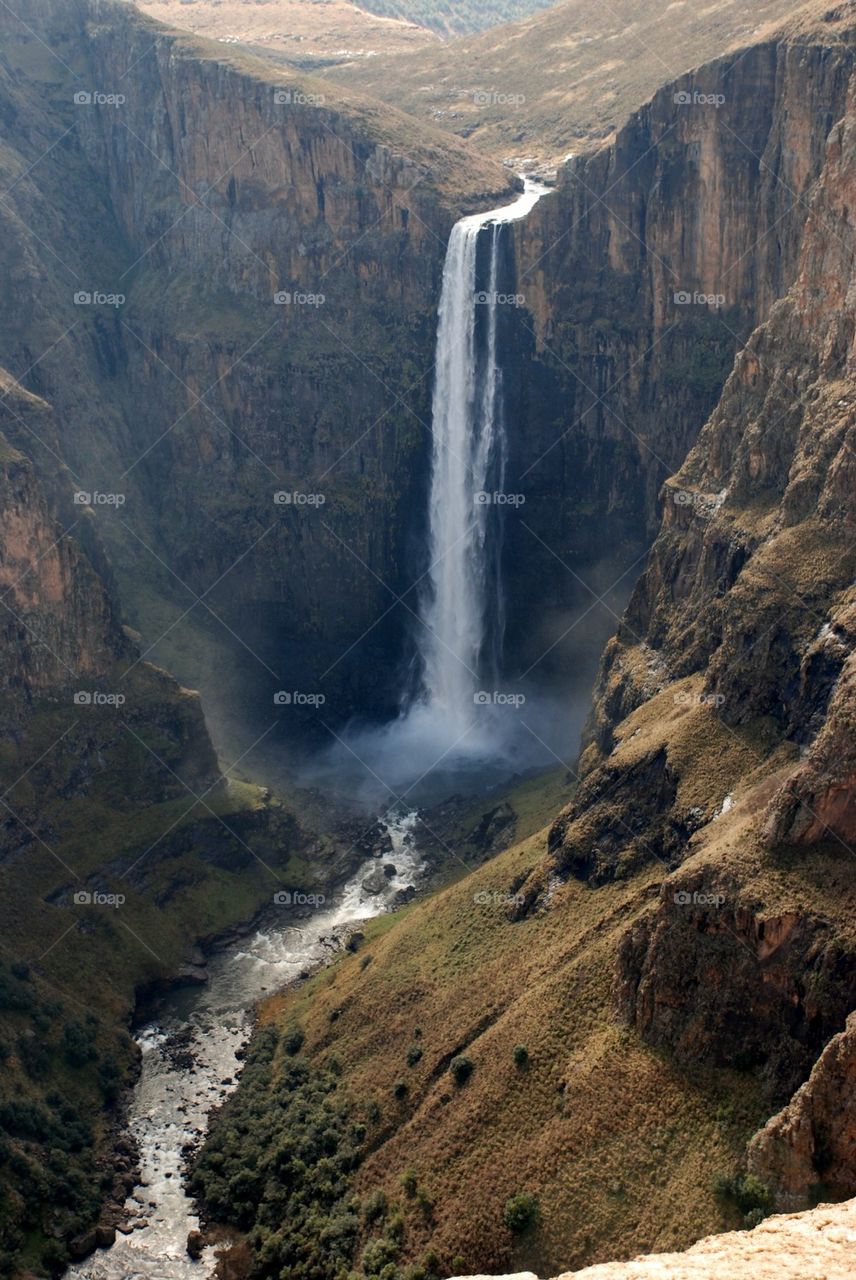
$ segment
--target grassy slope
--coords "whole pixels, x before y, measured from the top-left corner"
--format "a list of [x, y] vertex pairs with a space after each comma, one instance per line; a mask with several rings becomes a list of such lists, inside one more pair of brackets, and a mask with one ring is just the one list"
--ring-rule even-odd
[[[369, 925], [360, 955], [347, 957], [297, 990], [281, 994], [264, 1005], [262, 1019], [306, 1031], [305, 1056], [316, 1067], [335, 1057], [343, 1065], [341, 1091], [363, 1108], [376, 1101], [381, 1120], [368, 1131], [370, 1153], [355, 1182], [362, 1193], [381, 1187], [403, 1206], [407, 1222], [406, 1258], [418, 1258], [431, 1246], [450, 1270], [462, 1258], [466, 1270], [526, 1266], [545, 1272], [640, 1250], [678, 1247], [731, 1223], [711, 1189], [713, 1174], [732, 1171], [765, 1110], [752, 1076], [729, 1070], [681, 1069], [615, 1022], [611, 1003], [614, 957], [623, 934], [656, 900], [667, 871], [658, 862], [594, 891], [572, 879], [555, 890], [548, 911], [513, 922], [502, 901], [545, 858], [544, 832], [529, 838], [428, 901]], [[772, 913], [795, 903], [839, 917], [853, 909], [839, 859], [830, 849], [799, 860], [770, 860], [756, 839], [757, 812], [791, 753], [767, 750], [763, 723], [733, 736], [706, 708], [676, 701], [672, 685], [621, 725], [619, 753], [643, 755], [664, 744], [681, 779], [682, 802], [716, 809], [727, 793], [735, 795], [734, 809], [704, 830], [685, 869], [717, 879], [735, 870], [749, 895]], [[516, 1246], [502, 1219], [506, 1200], [520, 1188], [535, 1192], [541, 1201], [542, 1226]], [[400, 1176], [412, 1168], [435, 1204], [431, 1222], [401, 1191]], [[456, 1088], [446, 1068], [451, 1055], [465, 1051], [475, 1065], [465, 1087]], [[511, 1056], [515, 1045], [526, 1045], [532, 1064], [521, 1072]], [[412, 1068], [406, 1058], [419, 1028], [423, 1058]], [[392, 1090], [399, 1079], [408, 1082], [408, 1098], [397, 1101]], [[691, 679], [677, 688], [691, 697], [701, 685]]]
[[441, 48], [347, 64], [330, 70], [330, 77], [372, 93], [469, 140], [497, 158], [533, 156], [543, 160], [555, 159], [604, 139], [664, 83], [736, 46], [756, 40], [764, 27], [800, 8], [793, 0], [758, 0], [750, 7], [733, 0], [718, 0], [702, 7], [663, 0], [619, 0], [602, 7], [585, 0], [567, 0], [563, 4], [529, 18], [477, 36], [456, 40]]

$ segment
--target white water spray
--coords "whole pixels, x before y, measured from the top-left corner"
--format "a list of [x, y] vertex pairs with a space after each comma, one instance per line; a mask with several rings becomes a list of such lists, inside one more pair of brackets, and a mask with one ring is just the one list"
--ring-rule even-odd
[[432, 466], [428, 518], [429, 567], [420, 601], [417, 647], [420, 664], [420, 688], [398, 720], [382, 728], [349, 735], [353, 751], [379, 781], [398, 787], [436, 769], [453, 769], [461, 763], [502, 757], [504, 738], [488, 708], [479, 705], [478, 693], [495, 674], [503, 627], [503, 602], [499, 577], [500, 521], [495, 500], [505, 481], [506, 446], [497, 345], [498, 309], [506, 303], [499, 291], [502, 226], [525, 216], [547, 189], [528, 181], [523, 194], [508, 206], [463, 218], [452, 229], [444, 267], [436, 348], [436, 375], [432, 409]]
[[[501, 621], [501, 590], [491, 588], [492, 548], [489, 535], [494, 495], [503, 491], [506, 445], [500, 398], [501, 373], [497, 363], [497, 326], [500, 226], [527, 215], [544, 190], [528, 182], [526, 192], [510, 206], [461, 219], [452, 230], [444, 268], [437, 339], [436, 377], [432, 418], [433, 448], [429, 519], [430, 586], [422, 601], [419, 649], [423, 664], [424, 704], [442, 714], [448, 725], [461, 728], [472, 720], [473, 698], [479, 687], [490, 640], [497, 639]], [[481, 235], [490, 236], [486, 288], [477, 293], [477, 257]], [[477, 315], [482, 308], [484, 327], [481, 344], [477, 344]]]

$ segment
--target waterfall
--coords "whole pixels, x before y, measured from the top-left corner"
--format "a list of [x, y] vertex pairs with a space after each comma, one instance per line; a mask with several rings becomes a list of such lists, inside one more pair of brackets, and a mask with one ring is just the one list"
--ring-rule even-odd
[[432, 413], [432, 454], [428, 517], [428, 568], [422, 581], [416, 638], [420, 680], [397, 720], [380, 727], [352, 727], [337, 743], [329, 759], [337, 782], [355, 770], [369, 793], [411, 801], [415, 786], [445, 796], [461, 783], [461, 769], [466, 768], [471, 778], [522, 765], [532, 754], [532, 740], [521, 741], [519, 718], [479, 700], [480, 690], [496, 690], [503, 625], [500, 562], [503, 506], [493, 500], [505, 490], [506, 448], [498, 317], [504, 304], [502, 273], [503, 226], [527, 214], [546, 189], [526, 181], [524, 194], [507, 207], [460, 219], [452, 229], [445, 260], [440, 300]]
[[[436, 375], [432, 411], [432, 469], [429, 508], [429, 582], [421, 600], [418, 645], [423, 670], [421, 702], [443, 716], [449, 730], [462, 729], [473, 720], [474, 699], [484, 680], [496, 677], [495, 664], [501, 642], [503, 607], [498, 568], [500, 519], [493, 498], [502, 492], [505, 478], [506, 444], [497, 349], [497, 310], [503, 304], [498, 293], [501, 226], [528, 213], [543, 191], [530, 183], [523, 195], [509, 207], [460, 219], [451, 232], [444, 268], [436, 349]], [[479, 287], [480, 246], [488, 241], [482, 291]]]

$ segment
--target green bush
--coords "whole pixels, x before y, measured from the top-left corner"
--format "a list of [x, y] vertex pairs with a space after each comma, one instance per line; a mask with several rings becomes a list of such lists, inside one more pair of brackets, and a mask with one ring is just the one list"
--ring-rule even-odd
[[526, 1191], [519, 1191], [508, 1200], [504, 1213], [504, 1221], [509, 1230], [516, 1235], [522, 1234], [534, 1227], [538, 1220], [539, 1211], [537, 1198], [531, 1193]]
[[457, 1086], [461, 1086], [467, 1082], [472, 1074], [474, 1066], [470, 1058], [465, 1055], [458, 1055], [451, 1060], [449, 1069]]
[[305, 1040], [305, 1035], [302, 1029], [296, 1026], [291, 1028], [284, 1034], [282, 1042], [284, 1051], [291, 1056], [295, 1056], [299, 1052], [303, 1045]]
[[423, 1055], [423, 1051], [419, 1045], [413, 1045], [408, 1049], [407, 1056], [407, 1065], [412, 1068], [420, 1061]]
[[407, 1082], [399, 1078], [394, 1084], [393, 1089], [393, 1093], [396, 1099], [403, 1100], [408, 1096], [408, 1087]]
[[516, 1066], [521, 1069], [525, 1068], [529, 1063], [529, 1054], [527, 1049], [523, 1044], [518, 1044], [513, 1051], [513, 1059]]
[[742, 1173], [732, 1176], [719, 1174], [715, 1177], [713, 1183], [714, 1192], [721, 1198], [734, 1203], [743, 1215], [744, 1227], [751, 1230], [773, 1210], [773, 1199], [771, 1191], [756, 1175], [749, 1173]]

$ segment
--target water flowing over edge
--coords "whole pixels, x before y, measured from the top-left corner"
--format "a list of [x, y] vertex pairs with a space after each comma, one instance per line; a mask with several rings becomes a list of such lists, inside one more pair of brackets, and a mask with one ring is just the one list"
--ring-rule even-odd
[[[432, 408], [432, 452], [428, 515], [428, 568], [423, 576], [416, 641], [421, 682], [397, 719], [381, 727], [350, 732], [345, 747], [379, 786], [400, 799], [415, 791], [430, 774], [520, 757], [508, 736], [514, 732], [505, 708], [496, 708], [482, 683], [496, 681], [504, 613], [499, 568], [501, 517], [494, 501], [504, 486], [507, 448], [502, 403], [502, 373], [497, 343], [502, 226], [525, 217], [549, 189], [526, 179], [524, 192], [509, 205], [462, 218], [452, 229], [445, 258], [436, 343], [436, 369]], [[338, 751], [335, 763], [349, 767], [345, 754]]]

